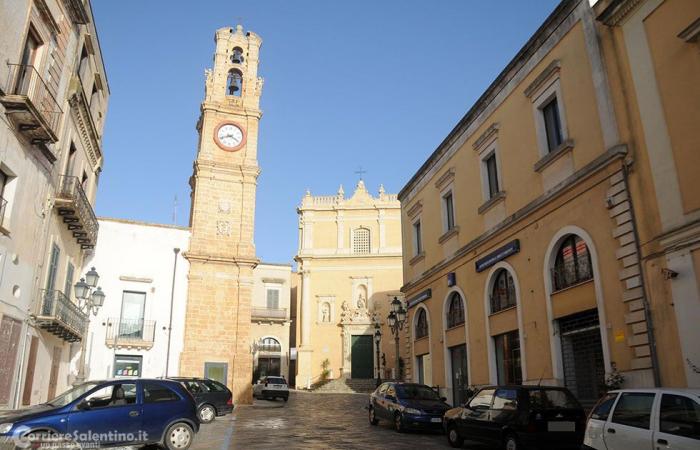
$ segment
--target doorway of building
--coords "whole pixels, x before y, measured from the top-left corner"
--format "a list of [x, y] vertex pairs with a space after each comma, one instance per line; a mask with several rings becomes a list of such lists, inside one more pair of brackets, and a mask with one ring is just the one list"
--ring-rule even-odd
[[373, 378], [374, 371], [373, 352], [373, 335], [353, 335], [351, 342], [351, 374], [352, 378]]
[[281, 376], [281, 357], [258, 357], [258, 379], [267, 376]]
[[62, 346], [54, 346], [53, 349], [48, 390], [48, 395], [47, 399], [51, 400], [56, 397], [56, 393], [58, 380], [58, 376], [62, 354]]
[[604, 383], [605, 371], [601, 336], [600, 334], [598, 313], [595, 309], [562, 318], [558, 320], [561, 343], [565, 385], [585, 407], [592, 407], [599, 398], [601, 393], [601, 388]]
[[7, 316], [3, 316], [0, 325], [0, 361], [4, 362], [0, 366], [0, 406], [10, 405], [12, 387], [20, 337], [21, 332], [22, 322], [11, 318]]
[[466, 344], [459, 345], [449, 348], [451, 361], [451, 374], [453, 398], [452, 400], [455, 407], [466, 402], [467, 398], [468, 379], [467, 364], [467, 353]]

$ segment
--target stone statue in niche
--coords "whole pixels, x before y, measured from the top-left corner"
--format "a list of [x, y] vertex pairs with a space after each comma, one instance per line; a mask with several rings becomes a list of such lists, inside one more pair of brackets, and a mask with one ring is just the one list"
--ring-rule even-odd
[[322, 322], [326, 323], [330, 322], [330, 306], [327, 302], [322, 305]]
[[357, 302], [357, 308], [360, 309], [365, 309], [366, 307], [366, 301], [363, 296], [362, 293], [360, 293]]

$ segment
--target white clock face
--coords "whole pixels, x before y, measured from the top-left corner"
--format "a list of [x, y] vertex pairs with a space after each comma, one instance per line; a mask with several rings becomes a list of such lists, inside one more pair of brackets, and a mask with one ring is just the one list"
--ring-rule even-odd
[[229, 149], [232, 149], [240, 145], [243, 139], [243, 134], [242, 130], [235, 125], [231, 124], [225, 124], [219, 128], [217, 133], [217, 137], [220, 143], [225, 147]]

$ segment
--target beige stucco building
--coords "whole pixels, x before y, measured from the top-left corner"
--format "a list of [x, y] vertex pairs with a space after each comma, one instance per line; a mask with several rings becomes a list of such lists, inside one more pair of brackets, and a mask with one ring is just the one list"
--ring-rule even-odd
[[251, 375], [253, 370], [251, 330], [251, 307], [254, 284], [252, 271], [258, 262], [253, 241], [256, 185], [259, 172], [257, 157], [258, 123], [262, 115], [259, 105], [263, 82], [257, 75], [259, 49], [262, 41], [258, 35], [238, 27], [217, 29], [215, 36], [214, 68], [206, 71], [205, 95], [197, 128], [200, 138], [191, 182], [192, 198], [190, 225], [192, 234], [189, 250], [185, 255], [190, 263], [188, 300], [185, 326], [184, 347], [181, 357], [180, 371], [182, 375], [206, 376], [224, 381], [234, 393], [234, 403], [252, 403]]
[[[310, 386], [321, 380], [324, 367], [329, 377], [374, 378], [381, 369], [377, 365], [377, 353], [373, 338], [375, 322], [380, 322], [383, 326], [389, 311], [389, 303], [396, 296], [401, 297], [401, 250], [400, 207], [395, 195], [386, 193], [381, 186], [377, 197], [368, 192], [361, 179], [350, 197], [345, 197], [342, 185], [335, 196], [314, 196], [307, 192], [298, 208], [299, 220], [299, 248], [296, 258], [299, 276], [296, 339], [298, 350], [296, 384], [300, 387]], [[389, 369], [394, 367], [394, 346], [389, 332], [384, 328], [379, 357], [384, 353], [386, 363], [383, 367]]]
[[584, 403], [596, 401], [608, 374], [618, 369], [625, 376], [625, 386], [699, 386], [698, 361], [700, 298], [698, 294], [699, 233], [698, 198], [700, 165], [696, 151], [700, 134], [691, 123], [699, 106], [700, 53], [697, 44], [700, 3], [680, 0], [612, 1], [563, 0], [401, 191], [404, 283], [410, 322], [409, 378], [440, 386], [455, 404], [464, 400], [466, 386], [493, 383], [543, 383], [568, 386]]
[[0, 118], [0, 279], [0, 408], [46, 401], [67, 388], [75, 378], [77, 354], [86, 330], [88, 317], [76, 308], [72, 287], [79, 278], [85, 256], [95, 245], [99, 226], [93, 212], [98, 178], [103, 166], [102, 135], [109, 93], [105, 70], [89, 1], [65, 0], [14, 0], [0, 5]]

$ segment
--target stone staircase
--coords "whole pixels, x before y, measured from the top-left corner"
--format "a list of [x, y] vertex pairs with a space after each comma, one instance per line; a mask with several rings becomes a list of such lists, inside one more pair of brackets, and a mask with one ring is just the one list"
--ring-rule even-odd
[[376, 388], [376, 379], [355, 379], [344, 377], [339, 377], [341, 378], [334, 379], [312, 390], [313, 392], [324, 393], [372, 393]]

